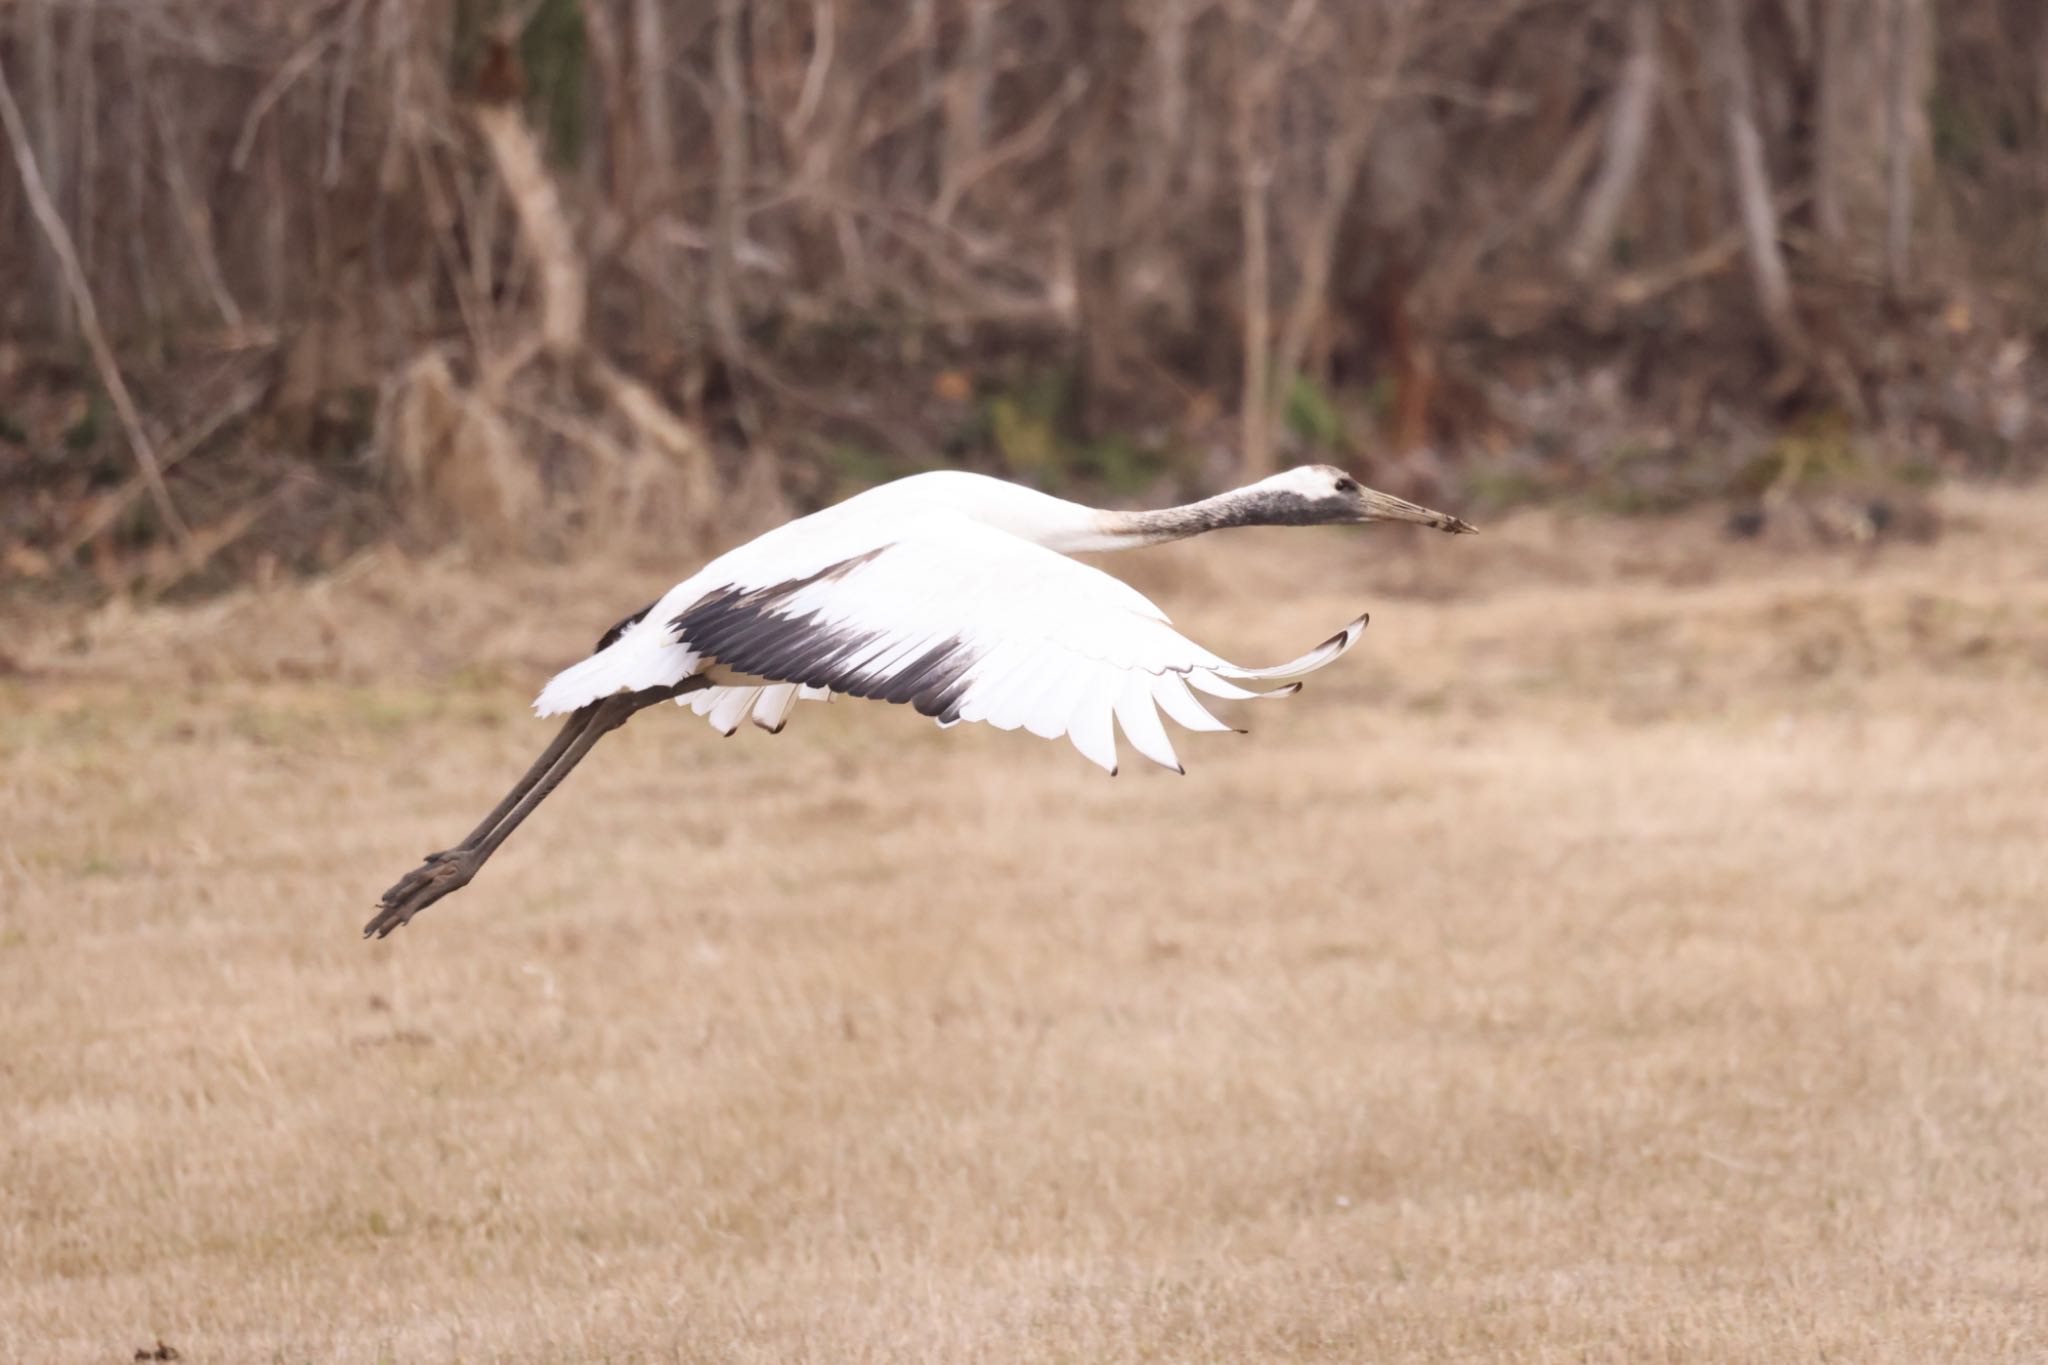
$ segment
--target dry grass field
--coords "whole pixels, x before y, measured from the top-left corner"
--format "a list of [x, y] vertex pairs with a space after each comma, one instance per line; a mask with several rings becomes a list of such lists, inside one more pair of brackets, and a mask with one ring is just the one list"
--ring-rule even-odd
[[807, 707], [784, 736], [721, 739], [683, 713], [653, 712], [607, 743], [473, 885], [383, 944], [356, 936], [382, 887], [482, 813], [551, 733], [521, 709], [545, 673], [673, 575], [659, 569], [478, 572], [371, 557], [338, 577], [181, 609], [9, 621], [0, 731], [0, 1360], [119, 1362], [162, 1339], [189, 1361], [2021, 1361], [2048, 1352], [2048, 496], [1952, 495], [1939, 543], [1820, 555], [1723, 544], [1705, 522], [1603, 524], [1530, 514], [1463, 541], [1381, 533], [1258, 533], [1118, 561], [1197, 637], [1248, 663], [1287, 657], [1370, 605], [1366, 642], [1291, 702], [1239, 710], [1253, 735], [1186, 737], [1187, 778], [1130, 763], [1111, 781], [1064, 747], [985, 731], [941, 733], [897, 708]]

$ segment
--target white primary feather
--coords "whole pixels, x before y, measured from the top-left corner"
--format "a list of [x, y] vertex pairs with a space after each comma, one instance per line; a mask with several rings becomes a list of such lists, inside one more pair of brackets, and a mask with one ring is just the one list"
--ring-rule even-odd
[[[672, 590], [607, 648], [556, 675], [535, 703], [541, 715], [570, 711], [617, 691], [673, 685], [703, 671], [715, 685], [677, 699], [727, 734], [747, 721], [779, 730], [797, 701], [849, 693], [913, 702], [945, 724], [973, 720], [1053, 738], [1064, 734], [1089, 760], [1114, 773], [1117, 727], [1138, 752], [1164, 767], [1181, 770], [1158, 710], [1189, 730], [1226, 730], [1188, 690], [1231, 699], [1283, 695], [1356, 643], [1364, 617], [1296, 661], [1265, 670], [1237, 667], [1179, 634], [1155, 604], [1120, 580], [1036, 542], [1085, 544], [1075, 506], [991, 480], [935, 475], [900, 481], [776, 529], [710, 563]], [[1248, 684], [1288, 683], [1275, 693]]]
[[1225, 732], [1233, 728], [1218, 720], [1205, 709], [1189, 690], [1182, 676], [1174, 672], [1160, 675], [1152, 684], [1153, 698], [1166, 715], [1184, 728], [1200, 732]]
[[1118, 724], [1133, 747], [1151, 761], [1177, 772], [1184, 772], [1155, 706], [1152, 691], [1153, 675], [1140, 671], [1128, 671], [1121, 676], [1114, 702], [1114, 713]]

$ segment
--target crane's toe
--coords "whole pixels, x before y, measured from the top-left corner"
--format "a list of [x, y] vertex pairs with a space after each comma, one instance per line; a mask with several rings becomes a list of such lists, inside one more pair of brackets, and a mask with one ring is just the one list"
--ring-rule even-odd
[[473, 850], [451, 849], [428, 855], [421, 866], [408, 873], [383, 894], [378, 913], [364, 926], [364, 937], [383, 939], [437, 900], [465, 886], [482, 863]]

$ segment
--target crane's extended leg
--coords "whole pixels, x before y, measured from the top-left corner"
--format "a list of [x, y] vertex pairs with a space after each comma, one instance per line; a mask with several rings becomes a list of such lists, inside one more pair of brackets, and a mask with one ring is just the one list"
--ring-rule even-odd
[[550, 745], [486, 818], [459, 844], [431, 855], [383, 894], [377, 915], [364, 927], [365, 937], [385, 937], [437, 900], [465, 886], [508, 836], [558, 785], [604, 735], [621, 726], [637, 711], [709, 685], [703, 677], [692, 677], [681, 684], [616, 695], [592, 703], [574, 712]]

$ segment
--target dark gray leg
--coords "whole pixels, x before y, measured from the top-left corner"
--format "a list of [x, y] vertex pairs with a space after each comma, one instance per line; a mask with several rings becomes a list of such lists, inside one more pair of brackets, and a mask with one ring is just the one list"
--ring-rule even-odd
[[365, 926], [364, 937], [385, 937], [435, 901], [465, 886], [508, 836], [558, 785], [604, 735], [623, 725], [632, 715], [649, 706], [710, 685], [706, 679], [695, 676], [678, 685], [613, 696], [587, 705], [575, 712], [543, 754], [476, 829], [459, 844], [431, 855], [382, 895], [377, 915]]

